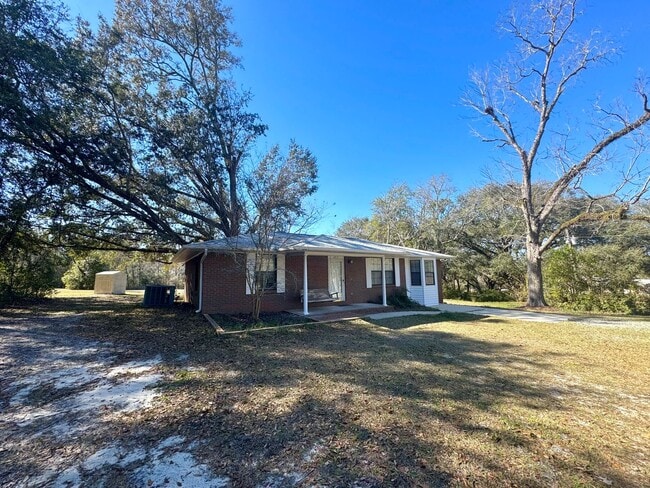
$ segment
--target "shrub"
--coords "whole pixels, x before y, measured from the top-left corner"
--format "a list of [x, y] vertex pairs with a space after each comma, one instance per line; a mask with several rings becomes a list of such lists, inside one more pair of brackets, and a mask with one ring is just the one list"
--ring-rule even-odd
[[511, 301], [514, 299], [511, 295], [506, 292], [499, 290], [492, 289], [488, 289], [477, 293], [472, 297], [473, 301], [484, 302], [500, 302]]
[[17, 299], [28, 298], [38, 298], [46, 296], [51, 293], [57, 282], [57, 267], [59, 263], [59, 257], [56, 252], [44, 249], [34, 249], [27, 248], [10, 248], [0, 260], [0, 304], [9, 303]]
[[455, 299], [464, 300], [468, 301], [471, 300], [471, 294], [465, 291], [460, 290], [455, 288], [444, 288], [443, 294], [444, 298], [451, 299]]
[[563, 306], [574, 310], [617, 313], [642, 313], [646, 306], [634, 280], [641, 275], [647, 258], [640, 249], [625, 249], [612, 245], [601, 245], [580, 249], [563, 247], [549, 253], [545, 263], [545, 277], [547, 294], [552, 304]]
[[66, 289], [81, 290], [88, 290], [94, 288], [95, 274], [100, 272], [109, 270], [109, 266], [99, 252], [92, 252], [83, 257], [76, 257], [68, 269], [62, 277], [62, 281]]
[[401, 287], [395, 289], [387, 298], [387, 303], [397, 309], [409, 309], [421, 307], [419, 303], [413, 300], [409, 297], [406, 289]]

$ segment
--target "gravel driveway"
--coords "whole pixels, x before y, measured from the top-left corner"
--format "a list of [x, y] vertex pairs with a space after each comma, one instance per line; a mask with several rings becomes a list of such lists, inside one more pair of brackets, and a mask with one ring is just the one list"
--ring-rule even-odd
[[0, 449], [0, 484], [4, 487], [143, 486], [225, 486], [229, 479], [213, 475], [208, 467], [195, 459], [192, 452], [194, 446], [179, 435], [153, 438], [134, 421], [140, 412], [150, 407], [158, 395], [155, 386], [163, 377], [160, 357], [134, 358], [133, 351], [125, 351], [109, 343], [90, 341], [74, 335], [73, 329], [80, 317], [69, 314], [37, 315], [17, 312], [0, 314], [0, 436], [3, 440]]

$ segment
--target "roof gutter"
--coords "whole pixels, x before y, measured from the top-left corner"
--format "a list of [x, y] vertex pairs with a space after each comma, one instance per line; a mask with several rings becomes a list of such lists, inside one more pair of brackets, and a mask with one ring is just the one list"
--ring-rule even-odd
[[203, 283], [203, 263], [206, 258], [209, 250], [205, 248], [199, 264], [199, 291], [198, 289], [199, 295], [198, 308], [195, 313], [199, 313], [202, 311]]

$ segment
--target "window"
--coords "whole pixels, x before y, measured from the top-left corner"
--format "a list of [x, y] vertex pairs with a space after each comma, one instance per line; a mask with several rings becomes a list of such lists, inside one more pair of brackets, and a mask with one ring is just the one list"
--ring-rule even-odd
[[410, 260], [410, 264], [411, 286], [422, 286], [422, 281], [420, 264], [420, 260]]
[[256, 271], [256, 284], [259, 289], [267, 291], [275, 291], [277, 284], [277, 260], [275, 255], [262, 255], [259, 271]]
[[[382, 283], [382, 269], [381, 258], [370, 258], [366, 261], [370, 267], [371, 273], [371, 280], [372, 286], [380, 286]], [[385, 267], [386, 285], [394, 285], [395, 283], [394, 260], [391, 258], [385, 258]]]
[[425, 274], [425, 281], [426, 285], [433, 285], [435, 284], [435, 280], [434, 261], [430, 260], [425, 260], [424, 262]]

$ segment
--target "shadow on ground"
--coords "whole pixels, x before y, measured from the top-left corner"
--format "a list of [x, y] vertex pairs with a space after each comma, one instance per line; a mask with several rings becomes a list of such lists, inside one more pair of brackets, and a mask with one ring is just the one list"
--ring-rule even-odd
[[[463, 313], [407, 317], [399, 321], [356, 321], [218, 337], [190, 308], [144, 309], [129, 297], [122, 300], [65, 299], [42, 304], [31, 310], [8, 310], [6, 316], [17, 318], [33, 313], [48, 314], [72, 310], [80, 318], [65, 330], [94, 340], [119, 344], [125, 359], [161, 355], [165, 380], [158, 386], [163, 395], [153, 409], [139, 411], [111, 420], [112, 441], [131, 447], [177, 435], [193, 448], [217, 475], [227, 477], [234, 486], [295, 486], [302, 484], [367, 487], [382, 486], [545, 486], [568, 481], [597, 483], [595, 470], [618, 487], [634, 484], [597, 453], [575, 449], [569, 462], [563, 454], [548, 455], [550, 444], [563, 432], [543, 433], [521, 422], [521, 412], [557, 412], [565, 408], [566, 400], [554, 386], [541, 382], [539, 376], [556, 374], [553, 354], [533, 358], [519, 343], [473, 339], [462, 333], [419, 328], [425, 324], [480, 321], [480, 317]], [[46, 461], [11, 453], [11, 462], [26, 464], [14, 471], [34, 470], [34, 462], [44, 468]], [[86, 455], [106, 443], [86, 432], [74, 442], [87, 443]], [[125, 477], [123, 466], [108, 465], [102, 479], [117, 482]], [[52, 440], [54, 451], [67, 447]]]

